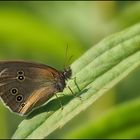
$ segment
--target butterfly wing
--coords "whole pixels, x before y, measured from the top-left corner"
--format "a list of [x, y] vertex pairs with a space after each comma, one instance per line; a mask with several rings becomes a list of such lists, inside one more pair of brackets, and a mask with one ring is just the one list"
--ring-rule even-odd
[[59, 72], [55, 69], [45, 65], [32, 63], [24, 62], [20, 61], [15, 62], [13, 61], [9, 62], [3, 61], [5, 62], [0, 62], [0, 95], [5, 104], [14, 112], [21, 114], [26, 114], [31, 111], [34, 107], [40, 104], [42, 104], [46, 101], [52, 96], [54, 95], [54, 93], [59, 91], [59, 90], [56, 85], [57, 81], [59, 77]]

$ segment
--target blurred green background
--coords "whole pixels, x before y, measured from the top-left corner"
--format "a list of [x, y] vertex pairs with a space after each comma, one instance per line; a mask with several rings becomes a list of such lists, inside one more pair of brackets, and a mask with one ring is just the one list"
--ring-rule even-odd
[[[122, 1], [98, 1], [100, 2], [94, 1], [82, 1], [68, 2], [60, 1], [56, 2], [46, 1], [39, 2], [31, 1], [25, 2], [0, 2], [0, 60], [7, 60], [22, 59], [30, 61], [39, 62], [49, 65], [61, 70], [64, 66], [66, 49], [67, 43], [69, 47], [68, 52], [68, 56], [74, 55], [72, 61], [76, 60], [79, 57], [87, 50], [92, 46], [97, 43], [102, 39], [107, 36], [111, 34], [122, 30], [136, 23], [140, 22], [140, 2]], [[96, 119], [112, 107], [117, 105], [123, 102], [139, 97], [140, 93], [139, 78], [140, 80], [140, 67], [130, 75], [122, 81], [115, 87], [113, 89], [103, 96], [87, 110], [81, 113], [61, 129], [57, 130], [50, 135], [49, 138], [62, 138], [72, 131], [77, 129], [83, 125], [88, 121]], [[0, 138], [10, 138], [16, 129], [18, 125], [24, 118], [12, 113], [0, 102]], [[81, 121], [83, 122], [81, 125]]]

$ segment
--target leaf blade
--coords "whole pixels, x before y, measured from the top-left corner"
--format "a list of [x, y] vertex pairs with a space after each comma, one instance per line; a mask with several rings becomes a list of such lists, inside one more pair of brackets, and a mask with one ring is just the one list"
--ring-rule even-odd
[[[43, 138], [47, 136], [56, 129], [61, 127], [79, 113], [85, 109], [89, 106], [103, 94], [122, 79], [126, 76], [133, 70], [140, 65], [140, 35], [139, 36], [140, 30], [140, 24], [136, 25], [111, 37], [111, 43], [103, 43], [110, 41], [108, 38], [103, 40], [102, 42], [97, 45], [101, 47], [97, 50], [104, 48], [103, 53], [97, 52], [97, 56], [92, 57], [92, 53], [91, 48], [83, 57], [86, 61], [87, 54], [88, 52], [90, 57], [91, 57], [87, 64], [82, 65], [83, 59], [79, 58], [78, 62], [73, 63], [72, 68], [74, 71], [73, 77], [77, 77], [76, 78], [78, 85], [82, 91], [81, 93], [78, 93], [76, 86], [73, 80], [70, 80], [68, 83], [72, 89], [76, 93], [81, 94], [82, 101], [75, 99], [70, 99], [66, 101], [66, 97], [64, 97], [65, 105], [63, 110], [56, 108], [57, 104], [51, 100], [44, 108], [44, 112], [38, 112], [36, 116], [32, 115], [32, 118], [23, 121], [19, 126], [19, 127], [13, 136], [13, 138]], [[64, 91], [65, 95], [70, 95], [70, 91], [66, 88]], [[118, 41], [115, 40], [118, 35]], [[112, 46], [108, 47], [108, 45], [109, 44]], [[78, 67], [77, 63], [79, 63]]]

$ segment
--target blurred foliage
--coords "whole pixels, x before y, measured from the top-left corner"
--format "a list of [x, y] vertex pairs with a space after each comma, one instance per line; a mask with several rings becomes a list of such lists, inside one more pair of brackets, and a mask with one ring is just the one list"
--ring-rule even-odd
[[[131, 139], [135, 138], [139, 138], [140, 136], [140, 114], [139, 110], [140, 106], [140, 98], [133, 100], [120, 105], [109, 110], [105, 115], [101, 116], [97, 119], [93, 120], [90, 122], [89, 122], [82, 127], [78, 129], [77, 129], [70, 134], [66, 136], [67, 138], [71, 137], [72, 138], [82, 138], [87, 139], [98, 138], [107, 138], [111, 139], [119, 138], [117, 139], [126, 138], [131, 138]], [[134, 115], [129, 115], [132, 113]]]
[[[94, 44], [95, 44], [103, 38], [113, 33], [123, 30], [123, 29], [139, 22], [140, 22], [140, 2], [130, 1], [107, 1], [109, 2], [102, 1], [96, 2], [98, 1], [89, 2], [84, 1], [68, 2], [57, 2], [45, 1], [39, 2], [35, 1], [23, 2], [25, 1], [17, 2], [19, 1], [7, 2], [1, 1], [0, 4], [0, 60], [6, 60], [21, 59], [44, 63], [59, 69], [63, 69], [63, 66], [65, 62], [65, 52], [67, 43], [69, 47], [68, 54], [68, 58], [72, 55], [74, 55], [72, 62], [80, 56], [89, 48]], [[89, 118], [93, 120], [99, 116], [104, 112], [113, 106], [121, 103], [128, 100], [136, 98], [139, 96], [139, 78], [140, 76], [139, 69], [138, 69], [130, 75], [116, 86], [111, 94], [109, 93], [103, 96], [101, 102], [98, 102], [93, 105], [87, 110], [72, 120], [64, 127], [60, 130], [56, 130], [55, 132], [50, 135], [50, 138], [61, 138], [64, 133], [68, 133], [78, 126], [80, 128], [81, 122], [85, 122], [85, 118]], [[10, 138], [14, 132], [22, 118], [12, 113], [6, 108], [2, 105], [0, 105], [0, 130], [2, 130], [0, 134], [0, 138]], [[105, 109], [104, 106], [105, 104], [109, 105]]]

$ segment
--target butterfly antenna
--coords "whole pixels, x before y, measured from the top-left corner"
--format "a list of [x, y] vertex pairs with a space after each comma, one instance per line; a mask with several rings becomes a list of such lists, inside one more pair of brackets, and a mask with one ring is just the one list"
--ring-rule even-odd
[[66, 67], [67, 60], [68, 52], [68, 42], [67, 45], [65, 53], [65, 59], [64, 66], [64, 70]]
[[69, 66], [70, 62], [74, 56], [75, 55], [71, 55], [67, 62]]

